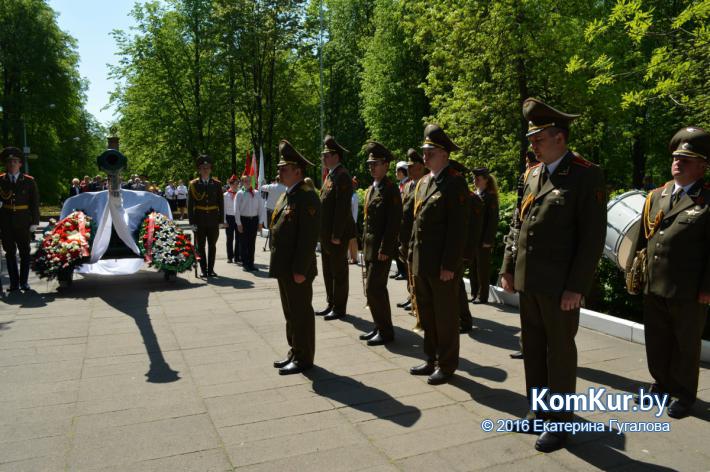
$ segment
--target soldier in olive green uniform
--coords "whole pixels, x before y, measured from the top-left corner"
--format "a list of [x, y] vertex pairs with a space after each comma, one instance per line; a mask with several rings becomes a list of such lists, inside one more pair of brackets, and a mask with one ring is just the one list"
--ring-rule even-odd
[[710, 302], [710, 184], [703, 180], [710, 156], [710, 134], [698, 127], [688, 127], [677, 132], [670, 144], [673, 160], [671, 170], [674, 179], [649, 194], [643, 212], [643, 228], [640, 232], [640, 248], [647, 246], [647, 272], [644, 301], [645, 341], [649, 370], [655, 382], [651, 390], [660, 393], [667, 393], [676, 398], [668, 407], [668, 416], [681, 419], [689, 414], [697, 396], [701, 342]]
[[412, 276], [409, 267], [409, 248], [414, 217], [414, 192], [418, 181], [425, 170], [422, 158], [415, 149], [411, 148], [407, 151], [408, 163], [408, 172], [410, 180], [406, 183], [401, 193], [402, 201], [402, 222], [400, 226], [399, 239], [399, 256], [406, 265], [408, 278], [407, 285], [409, 296], [406, 301], [397, 304], [397, 306], [406, 310], [412, 310], [414, 316], [418, 316], [416, 313], [416, 307], [412, 303]]
[[387, 176], [387, 167], [392, 158], [391, 152], [381, 144], [376, 142], [369, 142], [365, 148], [365, 153], [368, 157], [367, 163], [374, 181], [367, 191], [364, 204], [364, 227], [363, 234], [364, 258], [366, 266], [366, 295], [375, 326], [374, 330], [359, 337], [363, 340], [367, 340], [367, 344], [372, 346], [386, 344], [394, 339], [390, 302], [387, 288], [388, 276], [392, 258], [397, 257], [398, 236], [402, 217], [402, 204], [399, 189]]
[[458, 365], [459, 353], [459, 302], [460, 280], [463, 270], [463, 254], [469, 214], [468, 188], [464, 177], [449, 165], [449, 153], [459, 149], [438, 125], [427, 125], [424, 134], [424, 163], [431, 172], [420, 179], [415, 190], [414, 222], [411, 241], [412, 260], [411, 269], [414, 275], [415, 296], [422, 327], [425, 331], [423, 344], [426, 362], [409, 370], [412, 375], [429, 375], [428, 384], [443, 384], [452, 376]]
[[[7, 173], [0, 175], [0, 230], [2, 234], [2, 242], [6, 255], [8, 274], [10, 278], [10, 291], [21, 289], [25, 291], [30, 290], [28, 279], [30, 268], [30, 246], [31, 234], [39, 223], [39, 195], [37, 185], [33, 177], [20, 172], [23, 157], [21, 151], [14, 147], [6, 147], [0, 154], [1, 160], [5, 162]], [[18, 273], [16, 251], [20, 253], [20, 268]]]
[[[468, 198], [470, 209], [469, 219], [465, 234], [466, 236], [466, 242], [463, 255], [463, 267], [470, 266], [475, 257], [476, 250], [480, 246], [481, 236], [483, 225], [482, 226], [484, 204], [478, 194], [469, 190], [468, 194]], [[462, 274], [459, 284], [460, 316], [460, 332], [465, 333], [473, 330], [473, 320], [469, 306]], [[464, 166], [456, 161], [450, 160], [450, 165], [464, 176], [468, 174], [469, 170]], [[474, 280], [469, 280], [473, 287]]]
[[315, 348], [315, 317], [312, 305], [312, 283], [317, 274], [317, 268], [315, 251], [320, 229], [321, 215], [321, 204], [318, 196], [313, 187], [303, 182], [306, 166], [311, 165], [287, 140], [282, 140], [279, 146], [280, 160], [278, 164], [280, 181], [287, 187], [287, 192], [282, 195], [276, 204], [272, 217], [270, 243], [270, 264], [269, 275], [277, 279], [286, 323], [286, 337], [290, 349], [285, 359], [274, 362], [274, 367], [279, 369], [279, 375], [295, 374], [313, 367]]
[[332, 136], [327, 135], [324, 140], [324, 149], [322, 153], [323, 165], [329, 169], [320, 192], [322, 211], [322, 218], [320, 238], [323, 276], [326, 289], [327, 307], [318, 311], [316, 315], [323, 316], [325, 320], [332, 320], [345, 317], [349, 286], [349, 271], [347, 257], [348, 242], [357, 234], [351, 211], [351, 202], [353, 191], [352, 179], [348, 171], [342, 164], [342, 159], [347, 150], [338, 144]]
[[[575, 393], [576, 384], [577, 352], [574, 339], [578, 328], [580, 306], [584, 295], [589, 291], [602, 250], [606, 231], [606, 199], [603, 173], [599, 167], [570, 152], [567, 147], [569, 123], [579, 115], [565, 114], [535, 99], [527, 99], [523, 104], [523, 113], [529, 124], [528, 137], [541, 164], [532, 169], [525, 183], [520, 218], [510, 229], [501, 271], [503, 288], [508, 291], [520, 291], [520, 303], [522, 341], [525, 348], [524, 365], [528, 397], [532, 388], [548, 388], [554, 393]], [[546, 452], [558, 449], [566, 442], [566, 433], [544, 432], [536, 441], [536, 449]], [[550, 418], [560, 421], [571, 421], [574, 414], [570, 412], [550, 414]]]
[[[213, 277], [218, 276], [214, 271], [216, 252], [216, 245], [219, 235], [219, 229], [224, 220], [224, 202], [221, 182], [210, 175], [212, 164], [211, 158], [206, 155], [200, 155], [196, 162], [200, 175], [197, 179], [190, 181], [188, 195], [188, 215], [189, 221], [195, 231], [195, 241], [200, 259], [201, 277]], [[205, 250], [207, 244], [207, 255]]]
[[487, 168], [483, 167], [473, 170], [476, 181], [485, 182], [486, 188], [482, 190], [477, 190], [477, 194], [484, 205], [481, 221], [482, 228], [478, 247], [474, 250], [473, 258], [469, 267], [469, 273], [471, 285], [472, 302], [485, 304], [488, 302], [492, 254], [499, 221], [499, 210], [497, 190], [494, 186], [492, 178]]

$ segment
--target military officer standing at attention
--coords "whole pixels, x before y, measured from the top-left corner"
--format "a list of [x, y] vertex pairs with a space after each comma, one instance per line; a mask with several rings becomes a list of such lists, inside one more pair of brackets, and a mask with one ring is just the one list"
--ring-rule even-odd
[[[468, 192], [469, 212], [470, 210], [468, 224], [465, 233], [466, 243], [464, 248], [463, 259], [464, 267], [471, 266], [477, 250], [480, 246], [481, 237], [483, 226], [483, 214], [484, 204], [478, 194], [469, 190]], [[459, 282], [460, 332], [465, 333], [470, 332], [473, 328], [473, 320], [469, 306], [462, 272]], [[466, 167], [456, 161], [449, 159], [450, 167], [452, 167], [464, 176], [468, 175], [469, 171]], [[473, 286], [475, 280], [471, 279], [471, 285]]]
[[203, 278], [218, 276], [214, 271], [216, 252], [216, 245], [219, 235], [219, 229], [224, 220], [224, 201], [221, 182], [211, 177], [212, 161], [208, 155], [203, 154], [198, 157], [196, 163], [200, 177], [190, 181], [188, 196], [188, 217], [195, 233], [195, 241], [200, 259], [200, 266]]
[[482, 226], [479, 244], [474, 253], [469, 269], [472, 297], [471, 302], [478, 304], [488, 304], [492, 254], [499, 221], [499, 212], [498, 191], [496, 181], [487, 168], [483, 167], [473, 170], [476, 193], [484, 205], [481, 224]]
[[409, 369], [412, 375], [428, 375], [428, 383], [435, 385], [447, 382], [458, 366], [459, 354], [459, 282], [463, 269], [462, 257], [465, 245], [465, 233], [469, 217], [467, 184], [463, 176], [449, 165], [449, 154], [459, 149], [438, 125], [430, 124], [425, 128], [423, 149], [425, 166], [432, 171], [420, 179], [415, 190], [414, 221], [411, 240], [412, 262], [410, 268], [413, 274], [416, 301], [422, 327], [425, 333], [423, 346], [426, 357], [426, 363]]
[[406, 264], [406, 272], [408, 277], [407, 286], [409, 295], [407, 300], [397, 304], [398, 307], [414, 311], [416, 310], [412, 303], [412, 288], [411, 283], [412, 277], [408, 266], [409, 260], [409, 249], [414, 217], [414, 192], [417, 182], [424, 174], [426, 170], [422, 158], [415, 149], [411, 148], [407, 152], [409, 181], [407, 181], [401, 193], [402, 201], [402, 222], [400, 227], [399, 240], [399, 256]]
[[318, 316], [324, 316], [324, 320], [334, 320], [345, 316], [349, 287], [349, 272], [347, 254], [349, 240], [356, 235], [355, 225], [351, 213], [351, 203], [353, 191], [352, 179], [348, 171], [342, 164], [343, 157], [347, 150], [338, 144], [333, 136], [327, 135], [324, 140], [324, 148], [322, 152], [322, 163], [329, 170], [320, 192], [322, 211], [322, 220], [320, 236], [323, 277], [326, 289], [327, 307], [317, 312]]
[[[565, 114], [536, 99], [529, 98], [523, 102], [523, 114], [529, 125], [527, 136], [541, 164], [533, 168], [526, 181], [519, 220], [511, 226], [501, 270], [502, 286], [508, 292], [520, 292], [521, 336], [525, 348], [524, 365], [528, 398], [533, 388], [548, 388], [554, 394], [574, 394], [576, 387], [577, 351], [574, 339], [578, 329], [580, 308], [583, 296], [590, 290], [597, 265], [602, 252], [606, 230], [606, 199], [603, 172], [599, 167], [571, 152], [568, 148], [569, 124], [580, 115]], [[535, 449], [548, 452], [564, 447], [567, 437], [566, 433], [545, 431], [536, 441]], [[549, 413], [545, 419], [556, 421], [572, 421], [573, 411], [559, 413]], [[525, 417], [532, 420], [532, 412]]]
[[[6, 173], [0, 176], [0, 228], [3, 246], [6, 256], [7, 268], [10, 281], [10, 292], [20, 289], [24, 291], [31, 290], [28, 281], [30, 266], [30, 246], [31, 234], [39, 223], [39, 192], [34, 178], [21, 172], [23, 154], [17, 147], [5, 147], [0, 154], [6, 166]], [[20, 254], [20, 267], [18, 272], [16, 252]]]
[[367, 189], [364, 205], [363, 251], [366, 268], [366, 295], [375, 326], [374, 330], [360, 336], [360, 340], [366, 340], [369, 346], [386, 344], [394, 339], [390, 302], [387, 288], [388, 276], [392, 258], [398, 257], [398, 238], [402, 215], [402, 204], [399, 188], [387, 176], [388, 165], [392, 158], [391, 152], [379, 142], [369, 142], [365, 147], [368, 167], [374, 183]]
[[698, 127], [686, 127], [677, 132], [669, 144], [673, 159], [671, 167], [672, 180], [649, 194], [643, 213], [644, 228], [640, 231], [641, 247], [647, 246], [647, 274], [644, 292], [644, 309], [645, 343], [649, 370], [654, 380], [651, 391], [669, 394], [675, 398], [670, 404], [667, 412], [670, 417], [683, 418], [689, 414], [697, 396], [701, 343], [710, 301], [710, 185], [703, 179], [710, 157], [710, 134]]
[[276, 204], [272, 218], [270, 244], [270, 262], [269, 275], [277, 280], [283, 309], [286, 321], [286, 337], [290, 349], [285, 359], [273, 362], [274, 367], [279, 369], [279, 374], [284, 375], [299, 373], [313, 367], [315, 348], [315, 319], [312, 304], [312, 283], [317, 274], [317, 268], [315, 250], [318, 239], [321, 219], [321, 203], [313, 187], [303, 182], [306, 166], [311, 165], [287, 140], [281, 140], [279, 147], [280, 159], [278, 166], [280, 181], [288, 188]]

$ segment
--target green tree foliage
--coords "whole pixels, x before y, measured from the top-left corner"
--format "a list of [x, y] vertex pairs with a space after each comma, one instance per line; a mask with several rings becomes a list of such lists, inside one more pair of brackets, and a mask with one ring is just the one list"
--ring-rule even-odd
[[101, 127], [84, 109], [86, 85], [79, 76], [75, 40], [58, 27], [54, 11], [42, 0], [0, 0], [0, 76], [2, 80], [0, 91], [0, 146], [12, 145], [22, 147], [26, 139], [34, 158], [29, 161], [31, 174], [40, 181], [40, 194], [44, 202], [55, 203], [65, 196], [72, 177], [96, 172], [95, 159], [104, 144]]
[[374, 36], [368, 41], [362, 62], [363, 66], [361, 91], [362, 107], [362, 115], [372, 138], [382, 142], [400, 157], [404, 158], [407, 148], [420, 145], [422, 133], [422, 117], [429, 115], [429, 103], [420, 85], [426, 80], [427, 64], [423, 59], [421, 48], [416, 44], [403, 26], [406, 2], [399, 0], [376, 0], [373, 20], [375, 28]]

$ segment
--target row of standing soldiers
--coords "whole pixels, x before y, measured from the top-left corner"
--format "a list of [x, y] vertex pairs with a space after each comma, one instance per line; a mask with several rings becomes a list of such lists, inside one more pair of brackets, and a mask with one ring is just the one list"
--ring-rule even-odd
[[[522, 179], [520, 203], [507, 237], [500, 275], [502, 289], [519, 294], [526, 391], [546, 389], [555, 394], [575, 394], [577, 353], [575, 340], [583, 298], [590, 290], [605, 241], [607, 196], [602, 169], [568, 149], [570, 123], [579, 115], [564, 113], [532, 97], [523, 103], [523, 115], [528, 123], [527, 137], [540, 163], [529, 168]], [[370, 142], [364, 148], [373, 182], [366, 192], [363, 240], [367, 298], [375, 328], [359, 337], [372, 346], [395, 340], [386, 285], [391, 259], [406, 253], [413, 298], [424, 334], [425, 363], [409, 369], [412, 375], [427, 375], [429, 384], [447, 383], [459, 363], [459, 337], [466, 300], [462, 278], [466, 259], [480, 232], [482, 205], [469, 191], [463, 166], [448, 157], [457, 147], [440, 127], [429, 124], [424, 131], [423, 164], [430, 171], [404, 192], [404, 204], [397, 186], [385, 176], [392, 154], [382, 143]], [[697, 393], [700, 341], [710, 299], [710, 209], [710, 187], [702, 180], [710, 154], [710, 134], [693, 127], [680, 130], [671, 142], [674, 180], [650, 194], [645, 233], [639, 236], [640, 246], [648, 246], [648, 276], [645, 287], [646, 344], [650, 371], [654, 379], [653, 391], [674, 396], [667, 413], [676, 419], [688, 415]], [[278, 279], [289, 347], [286, 357], [273, 363], [282, 375], [302, 372], [314, 366], [315, 328], [311, 285], [316, 275], [315, 247], [320, 238], [328, 306], [318, 313], [330, 320], [345, 316], [348, 285], [346, 243], [356, 233], [349, 209], [352, 188], [350, 176], [341, 162], [345, 150], [328, 135], [321, 158], [329, 171], [318, 199], [314, 189], [302, 180], [309, 162], [286, 141], [280, 143], [279, 175], [288, 189], [276, 205], [272, 222], [270, 274]], [[567, 433], [546, 431], [539, 436], [534, 447], [547, 453], [565, 446]], [[521, 420], [572, 421], [573, 411], [530, 412]]]
[[[395, 338], [387, 282], [392, 260], [399, 257], [406, 261], [409, 268], [409, 286], [415, 311], [425, 336], [424, 348], [428, 362], [411, 370], [414, 375], [427, 375], [429, 384], [439, 384], [447, 381], [458, 365], [459, 332], [471, 330], [472, 321], [463, 280], [463, 271], [481, 250], [484, 214], [494, 211], [497, 224], [497, 202], [492, 199], [488, 209], [480, 195], [470, 191], [464, 176], [469, 172], [463, 165], [448, 158], [448, 153], [459, 149], [438, 125], [428, 125], [424, 132], [423, 158], [412, 148], [408, 153], [410, 167], [416, 171], [401, 193], [399, 188], [387, 175], [389, 163], [393, 160], [392, 153], [382, 144], [374, 141], [368, 142], [364, 149], [373, 183], [366, 191], [364, 206], [363, 244], [365, 291], [375, 328], [359, 337], [371, 346], [391, 343]], [[329, 169], [320, 192], [320, 222], [309, 227], [317, 227], [322, 256], [322, 270], [328, 306], [314, 313], [329, 321], [345, 317], [349, 286], [347, 242], [356, 235], [356, 226], [351, 216], [352, 178], [342, 162], [346, 151], [332, 136], [325, 136], [322, 156], [323, 166]], [[308, 337], [308, 346], [292, 346], [285, 361], [295, 361], [296, 368], [280, 362], [282, 374], [299, 372], [312, 365], [315, 348], [315, 335]], [[272, 244], [280, 240], [277, 224], [272, 235]], [[282, 142], [282, 147], [296, 153], [289, 144]], [[484, 169], [478, 169], [478, 176], [488, 172]], [[298, 319], [308, 319], [308, 315], [300, 315]], [[431, 172], [423, 176], [426, 166]], [[489, 233], [495, 234], [495, 223]], [[275, 210], [275, 223], [280, 218]], [[490, 253], [490, 245], [484, 249]], [[298, 162], [305, 160], [299, 155]]]

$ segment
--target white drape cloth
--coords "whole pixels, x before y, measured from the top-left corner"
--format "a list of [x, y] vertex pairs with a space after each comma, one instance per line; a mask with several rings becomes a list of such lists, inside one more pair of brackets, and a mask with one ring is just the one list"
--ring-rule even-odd
[[[81, 193], [66, 200], [62, 209], [61, 218], [65, 217], [75, 210], [81, 210], [93, 219], [95, 224], [94, 228], [95, 234], [92, 246], [90, 263], [84, 264], [76, 270], [81, 273], [107, 275], [130, 274], [135, 273], [143, 267], [143, 259], [133, 236], [145, 217], [146, 213], [153, 210], [163, 214], [172, 220], [172, 215], [168, 202], [165, 198], [146, 191], [122, 190], [119, 197], [111, 197], [107, 191]], [[121, 240], [136, 254], [136, 258], [109, 260], [100, 260], [109, 247], [112, 225]]]

